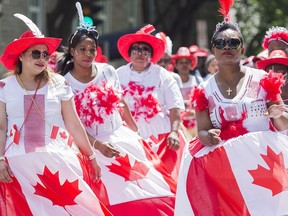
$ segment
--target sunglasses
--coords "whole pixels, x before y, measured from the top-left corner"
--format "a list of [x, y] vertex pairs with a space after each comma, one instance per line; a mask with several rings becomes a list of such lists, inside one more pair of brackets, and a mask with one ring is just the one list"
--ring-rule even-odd
[[95, 39], [98, 40], [99, 36], [99, 34], [95, 27], [93, 26], [88, 28], [79, 27], [72, 36], [70, 40], [70, 44], [72, 44], [73, 40], [75, 36], [75, 35], [79, 34], [82, 35], [91, 36]]
[[161, 59], [157, 62], [158, 64], [165, 63], [165, 64], [170, 63], [171, 59], [169, 58], [163, 58]]
[[151, 54], [151, 50], [150, 48], [145, 46], [141, 48], [138, 46], [134, 46], [132, 47], [131, 48], [131, 54], [136, 54], [141, 53], [143, 55], [147, 56]]
[[220, 38], [221, 39], [216, 39], [213, 44], [213, 48], [214, 47], [217, 49], [225, 49], [223, 48], [227, 46], [227, 45], [232, 49], [238, 49], [242, 43], [241, 43], [240, 39], [236, 38], [231, 38], [227, 40]]
[[46, 51], [42, 52], [38, 50], [33, 50], [29, 52], [31, 54], [32, 58], [36, 60], [36, 59], [40, 59], [41, 57], [42, 56], [47, 62], [50, 58], [50, 54]]

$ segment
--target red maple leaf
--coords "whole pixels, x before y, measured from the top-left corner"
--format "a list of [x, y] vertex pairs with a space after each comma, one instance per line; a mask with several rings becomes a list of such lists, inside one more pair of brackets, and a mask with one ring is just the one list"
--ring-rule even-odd
[[70, 182], [66, 179], [62, 186], [59, 180], [59, 171], [55, 172], [53, 175], [49, 169], [45, 165], [43, 174], [37, 174], [37, 175], [41, 181], [42, 184], [39, 183], [38, 182], [36, 186], [32, 186], [36, 189], [35, 190], [34, 194], [45, 197], [50, 200], [52, 201], [53, 205], [56, 205], [64, 207], [68, 205], [73, 205], [78, 204], [73, 200], [82, 192], [78, 187], [78, 180], [74, 181], [75, 182]]
[[107, 166], [110, 170], [112, 172], [119, 175], [119, 176], [123, 176], [125, 179], [125, 181], [132, 181], [144, 178], [147, 174], [149, 170], [149, 168], [143, 163], [136, 160], [133, 166], [131, 166], [128, 155], [126, 153], [125, 157], [120, 157], [122, 156], [116, 157], [116, 161], [117, 161], [121, 164], [119, 165], [112, 163], [112, 165]]
[[254, 178], [254, 179], [253, 183], [271, 190], [273, 196], [284, 191], [288, 191], [288, 169], [286, 168], [285, 167], [284, 160], [282, 152], [281, 152], [277, 155], [268, 145], [267, 150], [267, 155], [265, 155], [261, 154], [261, 156], [264, 160], [270, 169], [267, 169], [259, 165], [258, 166], [256, 170], [249, 170], [250, 175]]
[[60, 137], [64, 139], [68, 138], [67, 137], [66, 132], [64, 131], [62, 132], [60, 132]]

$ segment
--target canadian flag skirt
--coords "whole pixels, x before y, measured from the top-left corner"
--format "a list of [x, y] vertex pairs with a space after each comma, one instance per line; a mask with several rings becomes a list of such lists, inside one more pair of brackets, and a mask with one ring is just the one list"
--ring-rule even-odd
[[[79, 215], [92, 216], [111, 215], [101, 203], [83, 178], [87, 177], [87, 173], [80, 159], [70, 147], [65, 146], [60, 149], [55, 149], [47, 147], [46, 150], [11, 156], [7, 156], [7, 161], [15, 177], [12, 183], [0, 183], [0, 215], [3, 216], [27, 216], [31, 215], [48, 216], [55, 215], [67, 216], [71, 215], [75, 216]], [[56, 146], [61, 148], [60, 145]]]
[[189, 147], [185, 149], [182, 159], [177, 188], [175, 212], [175, 216], [193, 215], [202, 216], [211, 215], [216, 216], [233, 215], [273, 216], [288, 215], [288, 136], [276, 132], [267, 131], [251, 133], [223, 142], [216, 146], [210, 147], [205, 147], [196, 139], [192, 140]]

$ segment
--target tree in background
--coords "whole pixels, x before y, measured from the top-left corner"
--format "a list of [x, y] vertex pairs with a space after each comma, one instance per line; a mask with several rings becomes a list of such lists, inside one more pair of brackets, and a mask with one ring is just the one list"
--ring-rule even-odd
[[236, 1], [234, 7], [236, 11], [236, 16], [246, 42], [246, 56], [255, 55], [262, 51], [262, 41], [267, 30], [272, 26], [279, 26], [288, 27], [288, 13], [287, 15], [288, 1], [286, 0], [279, 0], [275, 1], [271, 0], [241, 0]]

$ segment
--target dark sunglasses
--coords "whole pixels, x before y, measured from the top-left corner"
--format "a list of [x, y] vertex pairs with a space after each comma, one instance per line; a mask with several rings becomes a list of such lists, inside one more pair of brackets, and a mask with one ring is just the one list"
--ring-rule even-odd
[[140, 48], [139, 46], [132, 46], [131, 49], [131, 53], [134, 54], [142, 53], [142, 55], [147, 55], [151, 54], [151, 50], [150, 48], [145, 46]]
[[242, 44], [240, 40], [241, 39], [235, 38], [231, 38], [227, 40], [220, 38], [221, 39], [216, 39], [213, 44], [213, 48], [214, 47], [217, 49], [223, 49], [227, 45], [232, 49], [238, 49], [241, 44]]
[[38, 50], [33, 50], [29, 52], [31, 55], [33, 59], [40, 59], [41, 55], [47, 62], [50, 58], [50, 54], [46, 51], [42, 52]]
[[165, 64], [170, 63], [171, 59], [169, 58], [163, 58], [161, 59], [157, 62], [158, 64], [165, 63]]
[[75, 31], [70, 40], [70, 44], [72, 44], [73, 40], [75, 36], [75, 35], [79, 34], [88, 36], [92, 36], [94, 39], [98, 40], [99, 36], [99, 34], [95, 27], [93, 25], [92, 27], [86, 28], [80, 27]]

